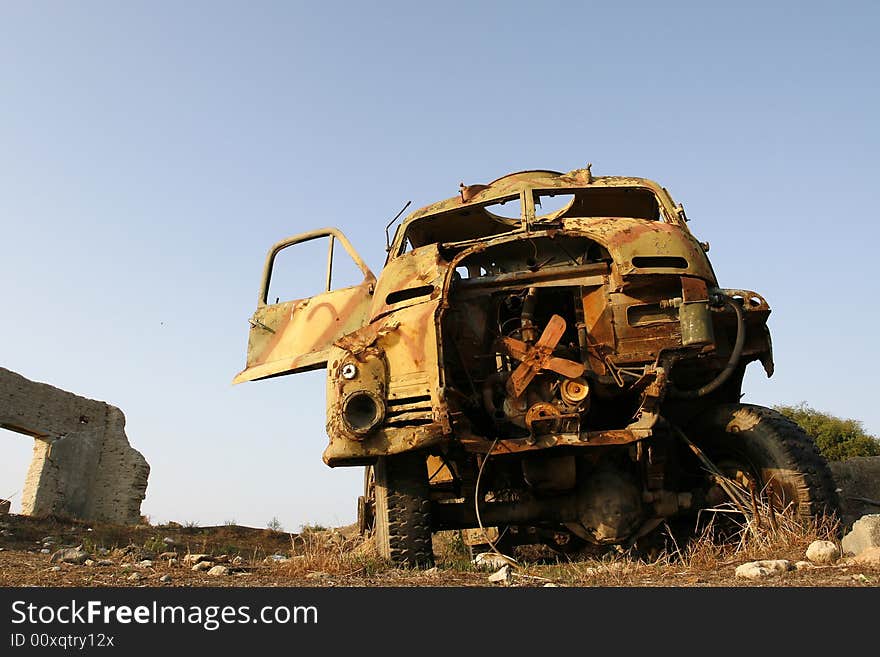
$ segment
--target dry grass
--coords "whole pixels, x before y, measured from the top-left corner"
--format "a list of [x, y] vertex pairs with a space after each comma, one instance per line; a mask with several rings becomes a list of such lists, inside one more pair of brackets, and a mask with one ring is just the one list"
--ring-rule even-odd
[[284, 564], [286, 573], [292, 577], [319, 576], [323, 574], [344, 577], [363, 575], [368, 576], [388, 569], [389, 565], [380, 559], [372, 541], [366, 540], [359, 536], [346, 537], [337, 532], [327, 531], [307, 531], [298, 535], [291, 535], [291, 559]]
[[[734, 502], [701, 513], [702, 530], [695, 539], [677, 542], [669, 527], [662, 528], [667, 547], [648, 558], [635, 550], [610, 552], [602, 556], [550, 557], [548, 551], [521, 549], [519, 567], [512, 570], [512, 584], [541, 585], [550, 582], [559, 585], [608, 586], [679, 585], [683, 583], [710, 583], [721, 571], [750, 560], [784, 558], [794, 561], [802, 559], [807, 546], [814, 540], [837, 540], [839, 524], [836, 518], [802, 518], [788, 511], [776, 511], [769, 505], [757, 500], [745, 513]], [[280, 565], [281, 571], [291, 578], [351, 577], [362, 579], [393, 572], [407, 578], [407, 571], [400, 572], [379, 558], [372, 541], [356, 535], [347, 537], [332, 531], [309, 531], [290, 537], [290, 560]], [[474, 566], [458, 532], [440, 532], [434, 538], [437, 567], [443, 574], [477, 575], [480, 569]]]
[[[691, 542], [682, 556], [682, 561], [689, 565], [710, 567], [714, 564], [734, 558], [741, 561], [769, 558], [773, 555], [798, 553], [802, 555], [810, 543], [816, 540], [825, 540], [836, 542], [840, 528], [840, 521], [834, 516], [807, 517], [799, 516], [788, 510], [781, 512], [774, 510], [773, 506], [765, 503], [757, 503], [757, 511], [743, 515], [731, 507], [702, 512], [715, 513], [699, 537]], [[731, 537], [718, 528], [719, 522], [735, 526], [735, 531]], [[722, 521], [718, 516], [723, 512], [729, 516]]]
[[726, 578], [722, 573], [746, 561], [768, 559], [802, 560], [807, 546], [816, 539], [837, 542], [841, 522], [835, 517], [800, 517], [788, 510], [782, 511], [774, 510], [772, 506], [757, 500], [746, 514], [733, 503], [704, 512], [702, 531], [689, 541], [677, 540], [667, 525], [662, 529], [668, 547], [649, 558], [633, 550], [607, 554], [599, 558], [587, 559], [565, 559], [549, 565], [527, 565], [518, 572], [522, 575], [542, 578], [562, 585], [601, 586], [679, 585], [683, 583], [709, 583]]

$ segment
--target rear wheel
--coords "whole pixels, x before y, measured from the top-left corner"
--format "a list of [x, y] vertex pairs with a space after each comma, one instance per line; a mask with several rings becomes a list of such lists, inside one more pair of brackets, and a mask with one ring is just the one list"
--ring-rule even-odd
[[741, 404], [726, 404], [711, 408], [688, 426], [686, 433], [727, 476], [748, 486], [751, 482], [775, 510], [789, 510], [802, 517], [814, 517], [839, 512], [839, 503], [830, 469], [810, 436], [797, 424], [776, 411], [760, 406]]
[[375, 522], [375, 540], [380, 556], [396, 565], [416, 567], [428, 567], [433, 564], [433, 555], [429, 488], [426, 461], [423, 454], [415, 452], [378, 458], [374, 468]]

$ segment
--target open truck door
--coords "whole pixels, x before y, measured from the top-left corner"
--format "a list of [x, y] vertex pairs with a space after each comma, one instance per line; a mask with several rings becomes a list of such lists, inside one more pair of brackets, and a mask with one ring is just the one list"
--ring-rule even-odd
[[[333, 228], [324, 228], [285, 239], [273, 245], [268, 254], [263, 272], [257, 308], [251, 318], [246, 366], [233, 380], [234, 384], [286, 374], [303, 372], [326, 367], [329, 349], [337, 339], [361, 327], [366, 319], [375, 285], [376, 278], [341, 231]], [[268, 304], [267, 299], [276, 257], [284, 248], [328, 236], [327, 286], [325, 292], [305, 299]], [[364, 281], [357, 285], [331, 291], [334, 243], [340, 243], [364, 275]]]

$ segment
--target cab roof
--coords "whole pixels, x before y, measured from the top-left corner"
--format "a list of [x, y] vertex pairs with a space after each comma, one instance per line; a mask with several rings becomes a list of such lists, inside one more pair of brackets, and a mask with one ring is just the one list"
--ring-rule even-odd
[[473, 204], [480, 204], [511, 197], [529, 189], [539, 190], [558, 189], [626, 187], [647, 189], [654, 192], [663, 211], [670, 217], [674, 216], [674, 203], [666, 190], [654, 181], [643, 178], [616, 176], [605, 176], [593, 177], [589, 164], [586, 168], [573, 170], [566, 173], [548, 170], [530, 170], [517, 172], [505, 175], [487, 184], [461, 185], [459, 195], [427, 205], [413, 212], [404, 219], [403, 226], [420, 219], [458, 209]]

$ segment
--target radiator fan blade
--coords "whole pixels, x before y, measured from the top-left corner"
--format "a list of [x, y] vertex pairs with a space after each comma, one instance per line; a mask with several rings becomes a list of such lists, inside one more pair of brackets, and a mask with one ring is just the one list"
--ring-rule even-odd
[[576, 378], [584, 374], [585, 368], [583, 364], [566, 359], [555, 357], [551, 354], [564, 334], [567, 326], [565, 319], [558, 315], [553, 315], [534, 346], [513, 338], [503, 338], [502, 342], [508, 354], [513, 358], [520, 361], [520, 365], [514, 370], [507, 382], [507, 392], [514, 397], [520, 397], [537, 374], [542, 370], [550, 370], [568, 378]]

